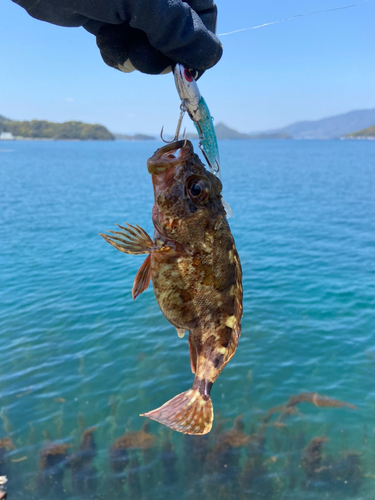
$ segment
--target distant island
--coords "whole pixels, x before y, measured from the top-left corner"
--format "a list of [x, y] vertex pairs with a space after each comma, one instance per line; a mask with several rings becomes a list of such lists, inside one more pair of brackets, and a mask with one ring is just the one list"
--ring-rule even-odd
[[2, 138], [31, 139], [69, 140], [99, 140], [110, 141], [115, 140], [114, 135], [107, 130], [104, 126], [96, 124], [86, 124], [81, 122], [71, 121], [63, 123], [55, 123], [43, 120], [21, 121], [16, 121], [8, 119], [0, 115], [0, 131]]
[[285, 132], [277, 132], [250, 134], [240, 133], [235, 130], [228, 127], [224, 123], [220, 122], [215, 126], [215, 130], [216, 134], [218, 140], [229, 140], [233, 139], [238, 140], [247, 140], [282, 139], [292, 139], [292, 136], [291, 136]]
[[371, 127], [366, 128], [347, 135], [345, 138], [350, 139], [362, 139], [375, 140], [375, 126], [371, 126]]
[[[344, 114], [318, 120], [298, 122], [279, 129], [253, 133], [243, 133], [229, 127], [220, 121], [215, 127], [216, 135], [218, 140], [269, 140], [312, 139], [316, 140], [349, 139], [375, 139], [375, 109], [352, 111]], [[87, 124], [82, 122], [72, 121], [61, 123], [55, 123], [43, 120], [21, 121], [15, 121], [0, 115], [0, 139], [8, 140], [13, 139], [72, 140], [139, 141], [158, 141], [158, 137], [140, 133], [131, 135], [119, 133], [111, 133], [106, 127], [96, 124]], [[186, 138], [194, 140], [198, 139], [198, 134], [188, 133]]]
[[[292, 139], [292, 136], [284, 132], [277, 132], [250, 134], [242, 133], [235, 130], [221, 122], [214, 126], [216, 134], [218, 140], [250, 140], [285, 139]], [[187, 138], [193, 140], [199, 139], [197, 134], [187, 134]]]
[[303, 139], [324, 140], [343, 139], [348, 138], [347, 136], [367, 128], [375, 125], [375, 109], [366, 109], [362, 110], [357, 110], [342, 114], [318, 120], [305, 121], [297, 122], [272, 132], [284, 132], [292, 136], [293, 139]]
[[[297, 122], [282, 128], [273, 130], [249, 133], [242, 133], [230, 128], [222, 123], [218, 123], [215, 127], [217, 138], [220, 140], [228, 140], [232, 139], [239, 140], [281, 139], [316, 140], [353, 139], [354, 138], [371, 139], [375, 125], [375, 109], [366, 109], [353, 111], [343, 114], [317, 120], [305, 121]], [[188, 134], [188, 138], [197, 139], [197, 134]]]
[[113, 134], [116, 140], [129, 141], [154, 141], [157, 139], [153, 136], [151, 136], [143, 134], [127, 135], [127, 134], [116, 133], [114, 134]]

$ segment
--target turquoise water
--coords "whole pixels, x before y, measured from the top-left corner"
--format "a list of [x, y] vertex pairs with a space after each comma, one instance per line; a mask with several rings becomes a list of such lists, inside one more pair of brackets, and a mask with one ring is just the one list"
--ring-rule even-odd
[[[243, 266], [244, 308], [242, 337], [236, 353], [212, 389], [215, 423], [209, 438], [183, 437], [152, 421], [149, 431], [158, 438], [151, 450], [128, 450], [131, 462], [117, 477], [110, 466], [108, 449], [125, 432], [139, 430], [146, 420], [137, 415], [157, 407], [192, 384], [187, 338], [179, 339], [158, 308], [151, 287], [133, 302], [131, 295], [133, 279], [144, 257], [123, 255], [108, 245], [98, 234], [121, 222], [137, 223], [152, 235], [151, 210], [154, 196], [145, 162], [158, 146], [154, 143], [0, 142], [0, 418], [0, 438], [9, 437], [13, 443], [0, 463], [0, 475], [7, 474], [9, 498], [79, 498], [85, 487], [89, 498], [229, 498], [373, 498], [375, 459], [375, 144], [369, 141], [230, 141], [220, 143], [225, 198], [235, 214], [230, 223]], [[38, 465], [41, 451], [49, 441], [67, 444], [70, 457], [77, 451], [83, 430], [95, 426], [96, 455], [86, 468], [93, 481], [78, 489], [68, 458], [51, 471], [56, 490], [41, 489]], [[277, 413], [262, 427], [267, 411], [301, 392], [314, 392], [356, 405], [358, 409], [314, 406], [303, 402], [292, 415]], [[251, 445], [219, 447], [238, 415], [243, 415], [244, 432], [252, 437]], [[316, 436], [328, 437], [314, 476], [307, 468], [308, 444]]]

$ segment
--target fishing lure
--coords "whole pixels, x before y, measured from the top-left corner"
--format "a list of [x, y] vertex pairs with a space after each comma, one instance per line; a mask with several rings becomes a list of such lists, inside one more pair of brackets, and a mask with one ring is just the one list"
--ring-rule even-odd
[[[173, 71], [176, 87], [181, 100], [180, 111], [180, 115], [177, 126], [175, 136], [172, 142], [178, 141], [183, 117], [186, 111], [192, 120], [199, 136], [199, 146], [207, 162], [209, 168], [212, 173], [220, 179], [220, 161], [218, 145], [213, 120], [208, 107], [204, 99], [201, 95], [197, 84], [193, 75], [187, 68], [180, 64], [176, 64]], [[232, 211], [228, 204], [223, 199], [223, 203], [228, 218], [232, 216]]]
[[207, 105], [204, 99], [201, 95], [197, 84], [191, 72], [181, 64], [176, 64], [174, 71], [174, 75], [176, 87], [181, 100], [181, 113], [176, 133], [178, 135], [184, 113], [187, 111], [194, 124], [199, 136], [199, 146], [205, 158], [212, 173], [220, 178], [220, 161], [217, 140], [212, 118]]

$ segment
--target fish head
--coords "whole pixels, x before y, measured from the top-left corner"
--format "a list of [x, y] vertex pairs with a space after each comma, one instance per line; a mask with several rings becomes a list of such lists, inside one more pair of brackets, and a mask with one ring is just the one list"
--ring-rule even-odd
[[148, 170], [152, 177], [155, 201], [153, 211], [153, 222], [156, 229], [160, 234], [168, 239], [193, 248], [200, 246], [207, 247], [207, 239], [209, 231], [214, 227], [216, 219], [226, 217], [221, 197], [222, 185], [221, 181], [205, 168], [198, 156], [194, 152], [192, 142], [182, 140], [169, 144], [157, 150], [147, 163]]

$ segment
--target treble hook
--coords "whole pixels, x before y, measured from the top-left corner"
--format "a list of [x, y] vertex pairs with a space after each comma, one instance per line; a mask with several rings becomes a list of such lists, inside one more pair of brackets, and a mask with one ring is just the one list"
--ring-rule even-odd
[[185, 128], [182, 136], [182, 140], [184, 140], [184, 144], [183, 147], [187, 147], [186, 146], [188, 140], [186, 132], [186, 128]]
[[[184, 115], [187, 110], [187, 103], [188, 103], [187, 99], [183, 99], [181, 102], [179, 119], [178, 120], [175, 134], [172, 140], [170, 141], [165, 140], [162, 135], [163, 133], [164, 126], [163, 126], [160, 134], [160, 138], [161, 138], [163, 142], [167, 143], [167, 144], [175, 142], [179, 140], [180, 131]], [[185, 135], [186, 128], [183, 135], [184, 137]]]
[[170, 142], [174, 142], [172, 141], [168, 141], [164, 139], [162, 134], [163, 134], [164, 127], [163, 125], [160, 133], [160, 137], [163, 142], [169, 144]]

